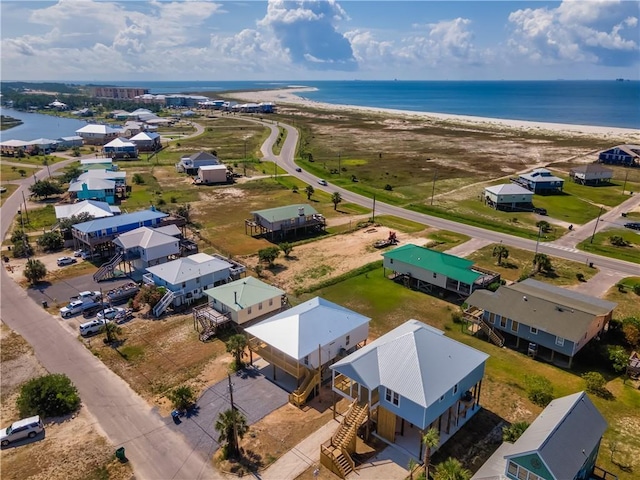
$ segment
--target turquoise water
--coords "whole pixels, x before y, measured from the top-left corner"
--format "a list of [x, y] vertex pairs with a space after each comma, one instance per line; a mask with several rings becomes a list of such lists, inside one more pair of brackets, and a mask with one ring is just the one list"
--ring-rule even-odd
[[287, 87], [292, 85], [315, 87], [317, 91], [303, 93], [304, 97], [321, 102], [406, 110], [467, 115], [496, 118], [558, 123], [635, 128], [640, 128], [640, 81], [605, 81], [311, 81], [271, 82], [222, 82], [210, 81], [188, 82], [118, 82], [118, 86], [133, 86], [150, 89], [151, 93], [208, 93], [212, 97], [221, 92], [233, 90], [262, 90]]

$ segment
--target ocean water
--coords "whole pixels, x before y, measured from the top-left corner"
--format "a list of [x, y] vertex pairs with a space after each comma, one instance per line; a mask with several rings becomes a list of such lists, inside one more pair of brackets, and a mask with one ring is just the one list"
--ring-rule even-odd
[[241, 90], [264, 90], [300, 86], [315, 87], [317, 91], [300, 94], [306, 98], [321, 102], [406, 110], [557, 123], [619, 127], [640, 129], [640, 81], [634, 81], [403, 81], [355, 81], [345, 81], [227, 82], [206, 81], [190, 82], [110, 82], [119, 86], [134, 86], [148, 89], [155, 94], [165, 94], [190, 92], [215, 97], [216, 93]]

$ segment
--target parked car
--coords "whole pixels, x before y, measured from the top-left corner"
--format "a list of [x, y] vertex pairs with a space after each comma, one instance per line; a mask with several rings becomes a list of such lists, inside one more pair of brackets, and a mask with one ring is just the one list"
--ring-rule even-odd
[[15, 422], [10, 426], [0, 430], [0, 444], [3, 446], [7, 446], [11, 442], [26, 438], [34, 438], [36, 435], [44, 430], [44, 426], [38, 415], [30, 417]]
[[88, 260], [99, 259], [101, 258], [101, 254], [97, 252], [94, 252], [93, 254], [90, 252], [82, 251], [81, 256], [81, 258], [84, 260]]
[[299, 167], [298, 167], [294, 170], [297, 172], [302, 172], [302, 169]]
[[533, 209], [533, 212], [540, 215], [547, 215], [547, 210], [544, 208], [539, 208], [537, 207]]
[[109, 308], [109, 304], [107, 303], [98, 303], [95, 305], [85, 309], [82, 313], [84, 318], [90, 318], [94, 316], [100, 311]]
[[64, 318], [68, 318], [76, 314], [83, 312], [87, 309], [92, 307], [96, 305], [96, 302], [91, 301], [89, 302], [85, 302], [82, 300], [73, 300], [66, 306], [60, 309], [60, 315]]
[[57, 265], [60, 267], [77, 263], [76, 259], [71, 257], [65, 256], [66, 257], [61, 257], [57, 259]]
[[83, 253], [84, 253], [83, 250], [76, 250], [73, 252], [73, 256], [77, 258], [82, 257]]
[[640, 230], [640, 222], [629, 222], [624, 224], [624, 227], [627, 228], [636, 230]]
[[321, 185], [326, 186], [328, 185], [327, 181], [323, 179], [319, 179], [318, 182]]
[[110, 320], [116, 319], [117, 317], [122, 316], [126, 313], [126, 309], [119, 307], [111, 307], [104, 310], [102, 310], [97, 313], [97, 320], [101, 320], [105, 319]]
[[99, 333], [103, 326], [110, 321], [106, 320], [95, 319], [88, 322], [83, 323], [79, 325], [79, 329], [80, 335], [85, 336], [91, 335]]
[[81, 291], [78, 295], [71, 298], [73, 300], [81, 300], [86, 303], [87, 302], [96, 302], [101, 299], [102, 296], [100, 291]]

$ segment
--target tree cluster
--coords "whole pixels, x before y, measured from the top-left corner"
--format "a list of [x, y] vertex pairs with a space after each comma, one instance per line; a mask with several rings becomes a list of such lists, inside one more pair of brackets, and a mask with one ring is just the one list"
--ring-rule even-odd
[[22, 417], [26, 417], [34, 415], [39, 415], [44, 418], [65, 415], [76, 411], [80, 405], [80, 398], [78, 394], [77, 389], [66, 375], [62, 374], [50, 374], [30, 380], [22, 386], [17, 402], [17, 407]]

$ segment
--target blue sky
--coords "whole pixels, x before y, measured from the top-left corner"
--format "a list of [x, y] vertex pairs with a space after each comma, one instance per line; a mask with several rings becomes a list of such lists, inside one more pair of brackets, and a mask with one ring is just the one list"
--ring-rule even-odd
[[1, 79], [8, 80], [110, 81], [115, 80], [301, 80], [380, 79], [423, 80], [548, 79], [585, 79], [640, 78], [640, 2], [609, 0], [522, 1], [338, 1], [330, 0], [213, 2], [209, 1], [103, 1], [97, 0], [21, 1], [0, 1], [1, 26]]

